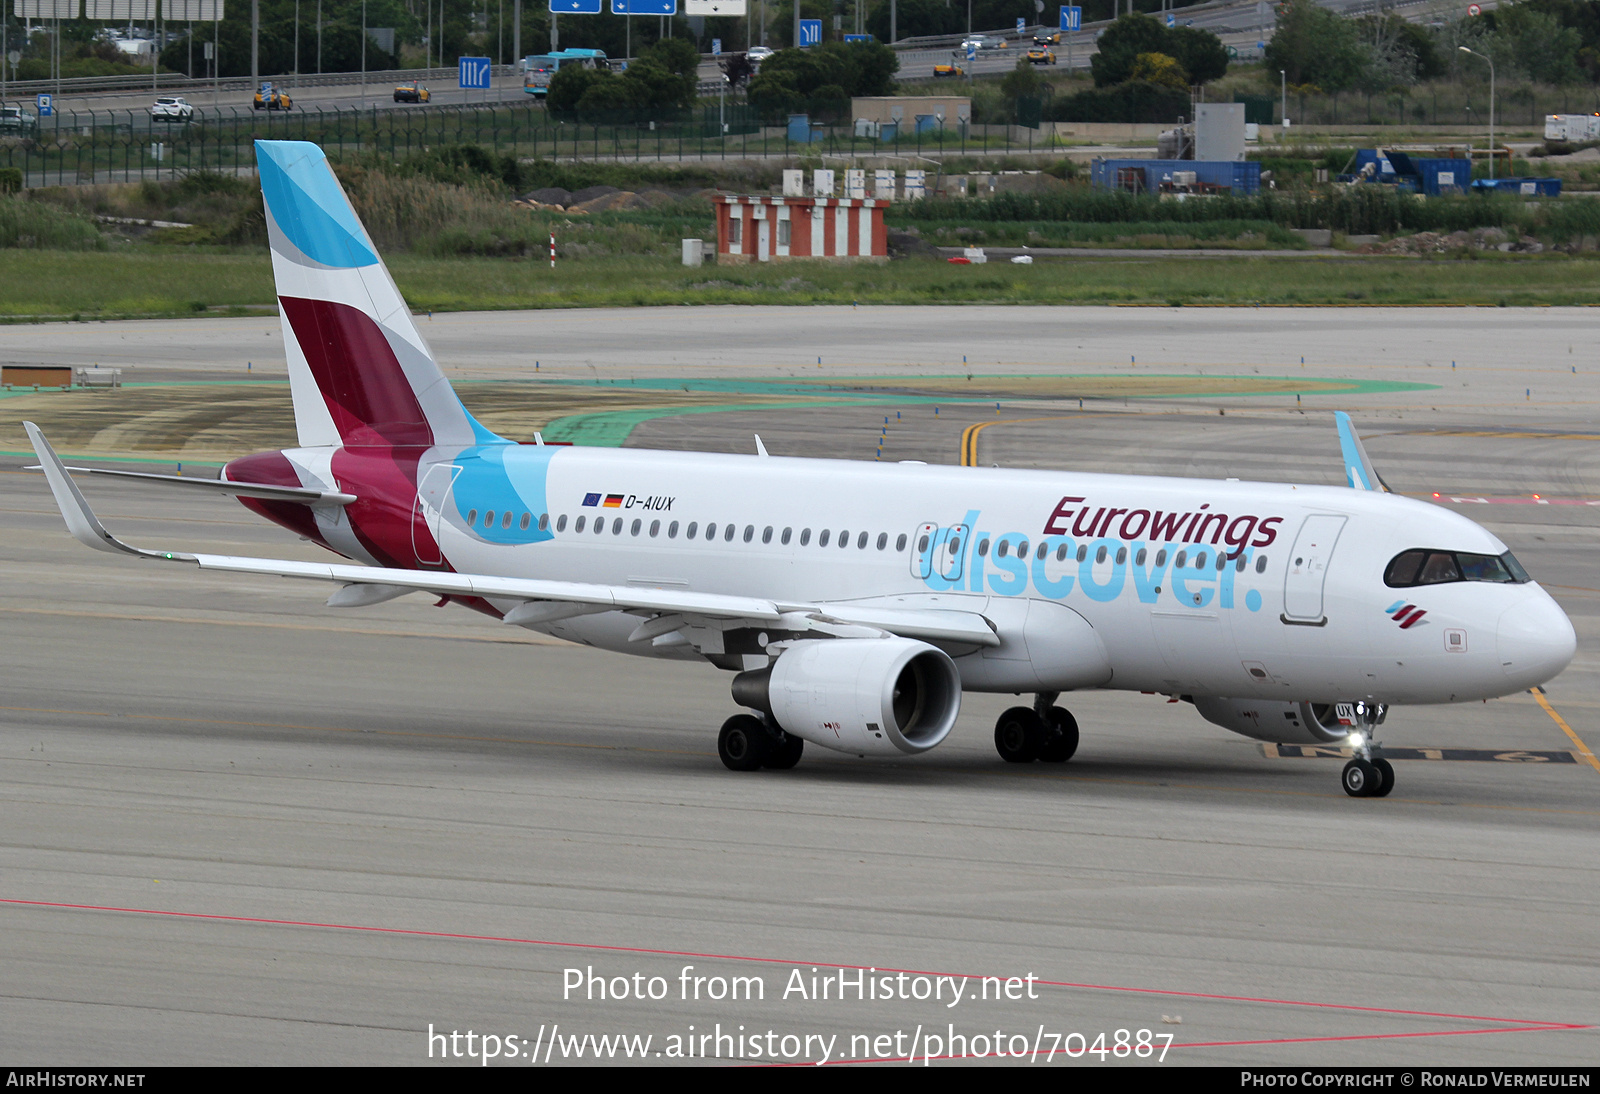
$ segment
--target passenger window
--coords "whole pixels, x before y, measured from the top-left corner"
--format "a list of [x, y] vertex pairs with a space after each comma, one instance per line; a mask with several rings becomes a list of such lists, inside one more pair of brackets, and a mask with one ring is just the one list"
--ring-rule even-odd
[[531, 514], [526, 512], [522, 514], [519, 523], [519, 529], [525, 531], [529, 529], [531, 524]]
[[623, 518], [618, 517], [614, 519], [612, 530], [613, 535], [620, 535], [622, 531], [624, 524]]
[[1081, 563], [1087, 558], [1087, 549], [1086, 545], [1080, 545], [1076, 553], [1076, 560]]
[[544, 513], [539, 516], [538, 528], [541, 532], [549, 530], [549, 513]]
[[786, 527], [781, 534], [780, 540], [781, 544], [786, 546], [791, 542], [792, 534], [792, 527]]
[[1048, 553], [1048, 545], [1042, 542], [1038, 546], [1036, 553], [1036, 560], [1044, 560]]
[[1238, 557], [1236, 563], [1236, 572], [1241, 573], [1245, 572], [1247, 565], [1247, 560], [1244, 554], [1242, 552]]
[[1183, 568], [1187, 559], [1187, 555], [1186, 551], [1180, 550], [1174, 558], [1174, 568]]
[[997, 543], [995, 547], [995, 554], [997, 558], [1004, 558], [1008, 556], [1009, 550], [1009, 542], [1002, 537]]
[[598, 516], [593, 525], [594, 532], [598, 535], [604, 533], [606, 524], [605, 518]]
[[1207, 558], [1207, 554], [1202, 551], [1196, 555], [1194, 565], [1195, 569], [1200, 570], [1205, 568]]
[[876, 550], [883, 551], [887, 546], [888, 538], [887, 533], [880, 533], [877, 539], [876, 546]]
[[747, 525], [744, 531], [743, 540], [746, 543], [750, 543], [754, 536], [754, 525]]
[[896, 549], [897, 553], [904, 551], [907, 543], [907, 536], [902, 533], [897, 537], [895, 550]]
[[808, 545], [811, 534], [810, 528], [807, 528], [802, 530], [799, 541], [799, 545], [803, 547]]
[[1145, 563], [1147, 555], [1147, 550], [1144, 548], [1140, 548], [1135, 555], [1135, 564], [1142, 567]]
[[819, 547], [828, 547], [831, 532], [827, 529], [823, 529], [819, 534], [818, 539], [818, 543]]
[[917, 549], [919, 553], [926, 553], [929, 547], [930, 537], [925, 534], [919, 537]]
[[990, 542], [987, 538], [979, 541], [977, 548], [977, 553], [979, 557], [987, 557], [989, 549]]
[[1096, 564], [1103, 563], [1106, 559], [1108, 552], [1106, 546], [1102, 546], [1097, 549], [1095, 560]]
[[679, 522], [673, 521], [668, 526], [667, 533], [669, 539], [675, 539], [678, 533], [679, 527]]
[[1227, 560], [1225, 553], [1219, 552], [1216, 557], [1216, 570], [1219, 572], [1225, 571]]
[[[509, 510], [502, 515], [501, 525], [502, 529], [509, 529], [512, 521], [512, 514]], [[524, 513], [522, 525], [525, 530], [528, 526], [528, 515]]]
[[1068, 545], [1064, 542], [1057, 548], [1056, 555], [1057, 561], [1065, 561], [1068, 553]]
[[858, 534], [857, 545], [857, 549], [865, 549], [867, 545], [869, 537], [869, 533], [864, 531]]
[[1119, 547], [1115, 557], [1115, 562], [1117, 565], [1121, 565], [1125, 562], [1127, 554], [1127, 549], [1124, 547]]
[[772, 526], [766, 526], [763, 531], [762, 536], [762, 544], [770, 544], [773, 536], [774, 530]]
[[564, 532], [567, 522], [567, 516], [563, 514], [558, 517], [556, 528], [557, 532]]
[[491, 510], [485, 513], [484, 522], [484, 528], [493, 528], [495, 517], [495, 512]]
[[705, 539], [709, 541], [715, 538], [717, 526], [713, 521], [705, 526]]
[[849, 545], [850, 537], [848, 530], [842, 530], [839, 534], [837, 542], [841, 549], [847, 549]]
[[1016, 554], [1018, 558], [1026, 558], [1029, 551], [1029, 543], [1025, 538], [1017, 545]]
[[[698, 530], [698, 526], [697, 522], [690, 522], [687, 527], [685, 535], [687, 539], [694, 539]], [[669, 528], [669, 536], [673, 534], [673, 529], [677, 526], [675, 521], [673, 526]]]
[[477, 509], [470, 509], [467, 518], [467, 523], [469, 527], [476, 525], [477, 517]]
[[736, 525], [730, 522], [724, 528], [724, 533], [723, 537], [725, 542], [731, 542], [736, 534]]
[[650, 526], [649, 532], [650, 538], [655, 538], [658, 536], [661, 526], [661, 522], [658, 520], [653, 520]]
[[1267, 555], [1259, 555], [1256, 560], [1255, 569], [1258, 574], [1264, 573], [1268, 563]]
[[630, 530], [630, 534], [635, 537], [639, 535], [642, 527], [642, 520], [636, 518], [632, 523]]
[[1164, 548], [1158, 550], [1155, 560], [1156, 567], [1164, 567], [1166, 563], [1167, 554]]

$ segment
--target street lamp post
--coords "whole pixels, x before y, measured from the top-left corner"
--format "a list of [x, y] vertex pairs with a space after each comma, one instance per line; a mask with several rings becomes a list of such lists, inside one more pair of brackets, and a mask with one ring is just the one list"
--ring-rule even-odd
[[1495, 111], [1495, 74], [1492, 59], [1465, 46], [1460, 46], [1460, 51], [1465, 52], [1484, 60], [1488, 63], [1491, 77], [1488, 132], [1489, 132], [1489, 153], [1490, 181], [1495, 179], [1494, 119]]
[[1289, 121], [1287, 113], [1286, 80], [1286, 70], [1280, 70], [1281, 92], [1281, 108], [1280, 113], [1281, 123], [1284, 128], [1287, 128]]

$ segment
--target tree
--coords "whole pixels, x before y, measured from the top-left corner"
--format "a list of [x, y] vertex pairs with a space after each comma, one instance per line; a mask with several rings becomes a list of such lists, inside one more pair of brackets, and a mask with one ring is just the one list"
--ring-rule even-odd
[[1131, 79], [1148, 82], [1155, 85], [1185, 90], [1190, 86], [1188, 75], [1177, 60], [1167, 55], [1159, 53], [1144, 53], [1137, 56], [1132, 70]]
[[547, 109], [553, 117], [568, 118], [574, 116], [580, 102], [592, 84], [609, 74], [575, 64], [561, 66], [551, 79], [546, 95]]
[[1024, 57], [1019, 59], [1014, 69], [1002, 79], [1000, 87], [1002, 96], [1008, 100], [1039, 97], [1045, 89], [1045, 82], [1034, 64]]
[[1555, 16], [1523, 4], [1511, 4], [1496, 11], [1496, 36], [1503, 48], [1496, 55], [1509, 54], [1516, 66], [1532, 80], [1553, 84], [1575, 83], [1580, 74], [1576, 56], [1583, 42], [1579, 31], [1562, 25]]
[[1228, 66], [1227, 49], [1215, 33], [1192, 27], [1177, 27], [1168, 30], [1166, 44], [1162, 51], [1177, 60], [1187, 74], [1191, 83], [1197, 86], [1225, 76]]
[[1361, 77], [1366, 67], [1367, 52], [1360, 41], [1353, 22], [1317, 5], [1316, 0], [1289, 0], [1279, 17], [1276, 33], [1265, 49], [1265, 61], [1268, 72], [1284, 71], [1290, 84], [1315, 86], [1324, 91], [1339, 91], [1354, 85]]
[[1103, 32], [1097, 43], [1098, 51], [1091, 59], [1091, 69], [1096, 87], [1107, 87], [1122, 83], [1130, 78], [1138, 54], [1163, 52], [1166, 45], [1167, 30], [1156, 19], [1140, 14], [1130, 14], [1117, 19]]
[[1097, 54], [1091, 58], [1091, 69], [1097, 87], [1115, 86], [1131, 78], [1136, 60], [1140, 54], [1160, 54], [1174, 59], [1192, 84], [1204, 84], [1225, 74], [1228, 64], [1227, 50], [1215, 34], [1193, 27], [1166, 28], [1156, 19], [1140, 14], [1119, 17], [1099, 38]]

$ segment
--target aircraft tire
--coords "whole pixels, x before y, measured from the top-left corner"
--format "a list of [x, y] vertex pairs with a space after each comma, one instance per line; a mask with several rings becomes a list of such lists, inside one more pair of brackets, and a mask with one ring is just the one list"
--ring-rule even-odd
[[1074, 717], [1064, 708], [1051, 706], [1044, 717], [1047, 735], [1038, 755], [1039, 759], [1046, 762], [1062, 763], [1071, 759], [1079, 745], [1079, 730]]
[[741, 714], [728, 718], [719, 731], [718, 746], [719, 757], [728, 769], [736, 771], [753, 771], [761, 768], [772, 748], [770, 735], [765, 725], [753, 715]]
[[1013, 707], [1004, 712], [997, 721], [994, 734], [995, 746], [1002, 759], [1012, 763], [1030, 763], [1039, 757], [1047, 737], [1047, 728], [1042, 718], [1029, 707]]
[[1390, 762], [1382, 758], [1375, 758], [1371, 763], [1381, 779], [1370, 796], [1382, 798], [1388, 796], [1394, 788], [1396, 780], [1394, 770]]
[[1371, 762], [1359, 758], [1349, 761], [1343, 769], [1341, 781], [1345, 792], [1352, 797], [1372, 797], [1382, 786], [1382, 777], [1378, 770]]
[[769, 751], [764, 763], [765, 768], [775, 770], [789, 770], [796, 766], [802, 757], [805, 742], [802, 738], [786, 733], [782, 735], [782, 743], [769, 744]]

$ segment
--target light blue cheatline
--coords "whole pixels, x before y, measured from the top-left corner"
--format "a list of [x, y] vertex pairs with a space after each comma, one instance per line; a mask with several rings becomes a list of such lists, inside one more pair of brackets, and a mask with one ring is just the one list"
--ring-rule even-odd
[[316, 263], [335, 268], [357, 268], [376, 264], [380, 261], [333, 174], [321, 149], [310, 142], [257, 140], [256, 145], [257, 161], [265, 202], [279, 228], [300, 251]]

